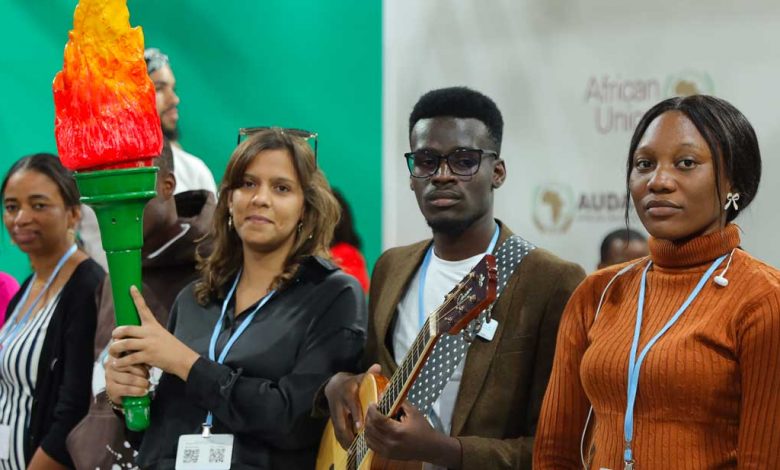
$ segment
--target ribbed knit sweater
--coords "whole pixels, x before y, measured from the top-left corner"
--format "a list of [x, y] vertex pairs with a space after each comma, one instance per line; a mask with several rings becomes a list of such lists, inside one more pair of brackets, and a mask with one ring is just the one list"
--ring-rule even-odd
[[[636, 469], [780, 469], [780, 272], [737, 248], [725, 277], [730, 281], [727, 287], [717, 286], [711, 278], [683, 315], [651, 349], [641, 368], [635, 410], [633, 448]], [[563, 314], [551, 378], [546, 393], [536, 435], [534, 458], [534, 469], [580, 469], [580, 442], [590, 404], [594, 410], [584, 451], [590, 469], [623, 469], [624, 430], [629, 356], [637, 314], [637, 303], [642, 270], [648, 262], [647, 257], [613, 282], [606, 294], [598, 319], [594, 322], [597, 305], [607, 284], [625, 264], [600, 270], [585, 279], [572, 296]], [[693, 290], [702, 275], [718, 256], [729, 253], [740, 244], [739, 228], [731, 223], [724, 229], [680, 244], [651, 238], [650, 249], [653, 265], [648, 273], [645, 305], [639, 344], [639, 351], [666, 324]], [[719, 275], [726, 266], [726, 259], [714, 273]]]

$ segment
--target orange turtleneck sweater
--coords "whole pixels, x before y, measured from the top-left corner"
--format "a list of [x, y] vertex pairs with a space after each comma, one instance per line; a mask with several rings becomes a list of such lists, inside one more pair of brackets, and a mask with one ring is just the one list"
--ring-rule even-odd
[[[780, 272], [737, 248], [727, 273], [728, 287], [719, 287], [710, 279], [686, 311], [649, 352], [641, 368], [634, 415], [633, 451], [636, 469], [780, 469]], [[594, 410], [584, 451], [590, 469], [623, 470], [624, 430], [629, 355], [634, 334], [641, 274], [649, 259], [643, 259], [610, 285], [597, 320], [595, 311], [606, 285], [624, 265], [607, 268], [591, 275], [576, 289], [563, 314], [552, 372], [537, 429], [534, 454], [534, 469], [580, 469], [580, 442], [590, 404]], [[652, 266], [648, 272], [645, 302], [639, 345], [639, 352], [678, 310], [712, 262], [721, 255], [730, 253], [740, 242], [738, 226], [729, 225], [724, 229], [681, 244], [650, 238]], [[728, 257], [714, 273], [721, 274]]]

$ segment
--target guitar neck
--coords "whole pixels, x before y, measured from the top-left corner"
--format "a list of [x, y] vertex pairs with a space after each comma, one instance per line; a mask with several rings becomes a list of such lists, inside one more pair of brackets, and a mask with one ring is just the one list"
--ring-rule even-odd
[[395, 416], [400, 408], [401, 404], [406, 397], [414, 382], [441, 335], [436, 333], [435, 329], [431, 328], [430, 318], [436, 318], [436, 311], [426, 321], [405, 356], [403, 361], [392, 376], [377, 406], [379, 411], [387, 416]]

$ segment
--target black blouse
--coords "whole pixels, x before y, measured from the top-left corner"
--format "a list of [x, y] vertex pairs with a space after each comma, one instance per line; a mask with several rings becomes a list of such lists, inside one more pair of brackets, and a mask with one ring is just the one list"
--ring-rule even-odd
[[[364, 345], [367, 319], [365, 299], [359, 283], [327, 261], [311, 257], [302, 267], [290, 286], [272, 297], [259, 312], [233, 346], [222, 365], [208, 359], [209, 340], [221, 312], [222, 303], [211, 303], [204, 308], [195, 301], [192, 283], [183, 290], [172, 307], [169, 328], [175, 336], [201, 355], [192, 368], [186, 383], [174, 375], [163, 374], [151, 407], [151, 425], [144, 435], [138, 458], [140, 468], [174, 469], [179, 435], [200, 433], [208, 410], [214, 414], [212, 433], [229, 433], [234, 435], [232, 469], [256, 468], [272, 469], [313, 468], [324, 420], [312, 418], [311, 411], [314, 394], [324, 381], [337, 372], [355, 370]], [[230, 301], [216, 349], [217, 358], [233, 332], [248, 315], [244, 314], [234, 319], [234, 302]]]

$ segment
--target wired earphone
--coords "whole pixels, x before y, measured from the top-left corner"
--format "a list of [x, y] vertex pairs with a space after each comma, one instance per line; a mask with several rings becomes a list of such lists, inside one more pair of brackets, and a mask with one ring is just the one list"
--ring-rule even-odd
[[734, 248], [731, 252], [728, 259], [727, 264], [723, 271], [718, 275], [713, 278], [713, 282], [720, 287], [724, 287], [728, 286], [729, 282], [725, 275], [729, 268], [733, 255], [737, 248]]
[[[604, 300], [609, 289], [614, 282], [621, 276], [628, 272], [646, 258], [642, 258], [626, 266], [617, 272], [609, 281], [602, 292], [594, 317], [591, 327], [592, 328], [599, 316]], [[583, 431], [581, 435], [580, 450], [581, 461], [583, 469], [588, 470], [584, 452], [585, 440], [593, 413], [592, 404], [589, 409]], [[738, 248], [733, 248], [729, 256], [726, 266], [719, 275], [714, 276], [713, 283], [719, 287], [724, 288], [728, 286], [729, 281], [725, 276], [730, 266], [734, 253]]]

